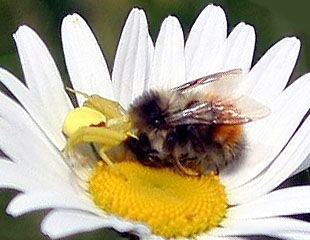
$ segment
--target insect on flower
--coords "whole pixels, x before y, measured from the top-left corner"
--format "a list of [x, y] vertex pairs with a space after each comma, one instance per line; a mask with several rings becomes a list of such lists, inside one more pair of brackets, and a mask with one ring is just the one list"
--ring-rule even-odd
[[236, 90], [242, 77], [242, 69], [234, 69], [225, 72], [221, 72], [194, 80], [172, 89], [149, 90], [136, 99], [126, 112], [118, 103], [94, 95], [87, 98], [84, 105], [97, 110], [107, 117], [107, 121], [103, 128], [85, 127], [78, 130], [68, 141], [67, 149], [80, 142], [100, 142], [99, 154], [106, 163], [113, 164], [106, 152], [116, 146], [123, 145], [132, 152], [140, 163], [154, 167], [172, 167], [184, 174], [196, 176], [212, 170], [217, 173], [226, 166], [242, 158], [246, 143], [246, 138], [243, 127], [244, 124], [266, 117], [270, 112], [269, 108], [244, 95], [237, 94]]

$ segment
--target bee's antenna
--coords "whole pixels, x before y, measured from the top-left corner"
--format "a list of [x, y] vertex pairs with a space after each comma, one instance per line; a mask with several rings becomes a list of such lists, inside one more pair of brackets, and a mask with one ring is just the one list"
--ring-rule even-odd
[[89, 98], [89, 95], [81, 91], [75, 90], [71, 88], [66, 86], [65, 89], [70, 92], [77, 94], [79, 94], [86, 98]]

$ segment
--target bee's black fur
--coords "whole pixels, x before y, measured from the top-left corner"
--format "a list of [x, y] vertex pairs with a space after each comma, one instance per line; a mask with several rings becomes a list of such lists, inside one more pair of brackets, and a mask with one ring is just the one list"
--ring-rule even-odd
[[150, 127], [161, 129], [159, 128], [164, 128], [166, 124], [165, 119], [167, 115], [166, 114], [162, 109], [162, 108], [158, 94], [154, 91], [148, 91], [150, 92], [145, 92], [143, 95], [136, 99], [133, 105], [132, 104], [133, 111], [136, 111], [136, 114], [140, 116], [145, 122], [148, 126], [152, 126]]
[[[169, 157], [169, 153], [173, 153], [177, 146], [182, 148], [190, 143], [192, 149], [197, 153], [204, 153], [212, 145], [213, 147], [214, 143], [210, 140], [213, 133], [213, 127], [205, 125], [181, 125], [176, 127], [169, 130], [163, 144], [163, 151], [167, 153], [167, 158], [173, 158], [172, 154]], [[150, 141], [146, 133], [141, 133], [137, 139], [131, 137], [127, 139], [126, 144], [129, 148], [136, 156], [138, 160], [142, 163], [146, 165], [155, 166], [163, 165], [167, 166], [171, 165], [171, 161], [166, 161], [169, 159], [161, 159], [157, 150], [152, 149]], [[197, 159], [197, 157], [189, 155], [185, 150], [180, 160], [184, 162], [188, 160]]]

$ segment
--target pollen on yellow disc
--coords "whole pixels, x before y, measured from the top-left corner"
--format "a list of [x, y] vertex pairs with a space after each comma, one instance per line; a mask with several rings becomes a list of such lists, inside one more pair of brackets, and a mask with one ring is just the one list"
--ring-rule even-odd
[[101, 162], [99, 162], [89, 180], [89, 190], [96, 204], [101, 208], [107, 212], [115, 214], [129, 220], [141, 222], [147, 224], [151, 229], [153, 233], [166, 237], [192, 237], [200, 233], [205, 232], [218, 225], [225, 215], [227, 207], [227, 200], [224, 188], [218, 178], [212, 172], [206, 176], [197, 177], [183, 176], [167, 168], [153, 168], [145, 166], [133, 161], [124, 161], [115, 163], [113, 167], [109, 167]]
[[88, 107], [80, 107], [73, 109], [66, 117], [63, 127], [63, 131], [66, 135], [70, 137], [77, 130], [82, 127], [89, 126], [93, 124], [98, 124], [102, 122], [106, 122], [106, 118], [103, 114], [98, 111]]

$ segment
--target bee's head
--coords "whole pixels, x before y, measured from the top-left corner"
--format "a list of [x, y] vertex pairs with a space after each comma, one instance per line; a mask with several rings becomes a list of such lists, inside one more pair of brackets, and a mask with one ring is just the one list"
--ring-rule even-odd
[[134, 101], [129, 110], [130, 115], [134, 126], [139, 129], [163, 129], [166, 127], [166, 123], [165, 119], [168, 113], [167, 112], [169, 105], [169, 99], [165, 97], [162, 93], [160, 94], [155, 91], [150, 91], [145, 93]]

